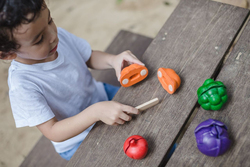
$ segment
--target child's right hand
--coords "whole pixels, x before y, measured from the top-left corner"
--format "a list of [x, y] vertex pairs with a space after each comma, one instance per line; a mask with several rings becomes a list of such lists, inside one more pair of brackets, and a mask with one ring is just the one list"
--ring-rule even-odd
[[111, 125], [124, 124], [126, 120], [127, 121], [129, 121], [133, 118], [128, 114], [139, 114], [139, 110], [133, 107], [126, 105], [113, 101], [103, 101], [105, 102], [100, 102], [93, 105], [95, 111], [96, 117], [99, 120], [105, 123], [106, 124]]

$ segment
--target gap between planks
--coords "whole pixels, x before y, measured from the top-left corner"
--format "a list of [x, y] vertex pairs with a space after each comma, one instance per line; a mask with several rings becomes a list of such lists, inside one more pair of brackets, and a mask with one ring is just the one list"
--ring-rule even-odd
[[[222, 60], [219, 65], [216, 69], [214, 73], [211, 78], [213, 78], [215, 81], [216, 79], [219, 74], [225, 63], [232, 51], [234, 47], [238, 41], [240, 37], [242, 34], [242, 33], [246, 26], [250, 18], [250, 11], [249, 11], [247, 16], [237, 33], [237, 35], [235, 37], [232, 41], [228, 49], [222, 59]], [[241, 53], [242, 52], [238, 53], [241, 54]], [[241, 55], [236, 55], [239, 56]]]
[[246, 26], [250, 18], [250, 14], [249, 13], [244, 24], [240, 30], [240, 31], [235, 40], [233, 43], [233, 44], [230, 49], [228, 53], [229, 54], [226, 54], [225, 58], [222, 65], [224, 65], [226, 61], [231, 53], [235, 45], [239, 39], [242, 34], [242, 33]]

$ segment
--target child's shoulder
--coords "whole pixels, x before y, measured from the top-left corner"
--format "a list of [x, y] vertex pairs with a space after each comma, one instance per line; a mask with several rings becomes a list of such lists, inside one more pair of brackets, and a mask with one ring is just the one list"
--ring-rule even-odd
[[9, 90], [22, 90], [28, 87], [31, 87], [29, 86], [33, 84], [30, 82], [30, 78], [28, 74], [23, 71], [25, 70], [18, 70], [18, 68], [15, 68], [15, 65], [11, 65], [9, 69], [8, 78], [8, 82]]
[[67, 49], [68, 50], [72, 50], [77, 49], [83, 51], [81, 52], [89, 51], [87, 52], [91, 51], [91, 47], [89, 43], [86, 40], [75, 35], [62, 28], [58, 27], [57, 30], [58, 30], [59, 46], [59, 50], [63, 50]]
[[71, 46], [69, 47], [73, 47], [71, 45], [75, 40], [76, 37], [72, 34], [66, 30], [60, 27], [57, 27], [57, 31], [59, 40], [59, 42], [63, 47], [63, 48]]
[[69, 32], [64, 29], [60, 27], [57, 27], [58, 38], [61, 39], [66, 39], [71, 37], [69, 36], [71, 36]]
[[70, 33], [64, 29], [60, 27], [57, 27], [58, 36], [59, 35], [66, 35]]

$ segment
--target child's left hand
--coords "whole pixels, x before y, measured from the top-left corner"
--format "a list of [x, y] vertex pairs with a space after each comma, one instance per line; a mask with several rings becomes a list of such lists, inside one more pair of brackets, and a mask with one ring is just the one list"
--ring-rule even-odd
[[145, 64], [144, 64], [138, 59], [137, 58], [130, 50], [126, 50], [128, 51], [125, 51], [121, 53], [116, 56], [114, 56], [112, 63], [112, 67], [115, 69], [116, 75], [118, 79], [119, 82], [120, 80], [120, 74], [122, 69], [132, 64], [137, 64], [145, 66]]

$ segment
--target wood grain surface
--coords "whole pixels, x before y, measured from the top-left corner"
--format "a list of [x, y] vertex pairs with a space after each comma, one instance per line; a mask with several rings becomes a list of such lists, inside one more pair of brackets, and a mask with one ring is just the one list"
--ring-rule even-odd
[[[207, 111], [201, 108], [199, 110], [195, 118], [192, 122], [172, 157], [166, 166], [204, 166], [211, 167], [209, 166], [242, 167], [246, 167], [250, 165], [250, 151], [249, 153], [250, 145], [250, 113], [249, 115], [250, 107], [250, 67], [250, 23], [249, 21], [237, 43], [227, 60], [216, 80], [221, 81], [226, 85], [228, 97], [229, 97], [228, 101], [222, 109], [218, 111]], [[228, 127], [228, 131], [232, 144], [229, 150], [223, 155], [216, 157], [209, 157], [202, 154], [197, 148], [194, 133], [195, 128], [202, 122], [210, 118], [218, 120], [224, 123]]]
[[[165, 156], [175, 141], [177, 136], [197, 103], [196, 90], [202, 84], [204, 80], [211, 77], [216, 72], [229, 48], [244, 22], [248, 14], [248, 10], [207, 0], [183, 0], [179, 4], [144, 54], [141, 59], [146, 65], [149, 71], [148, 77], [140, 83], [127, 88], [121, 88], [113, 100], [133, 106], [136, 106], [156, 97], [160, 98], [160, 103], [136, 116], [130, 122], [120, 126], [109, 126], [99, 122], [95, 126], [66, 166], [138, 166], [163, 166], [165, 162]], [[134, 160], [127, 157], [123, 151], [123, 143], [130, 135], [141, 135], [148, 141], [149, 149], [147, 156], [141, 160]], [[161, 86], [157, 78], [157, 71], [159, 67], [170, 68], [175, 70], [182, 80], [182, 84], [175, 94], [171, 95], [166, 92]]]

